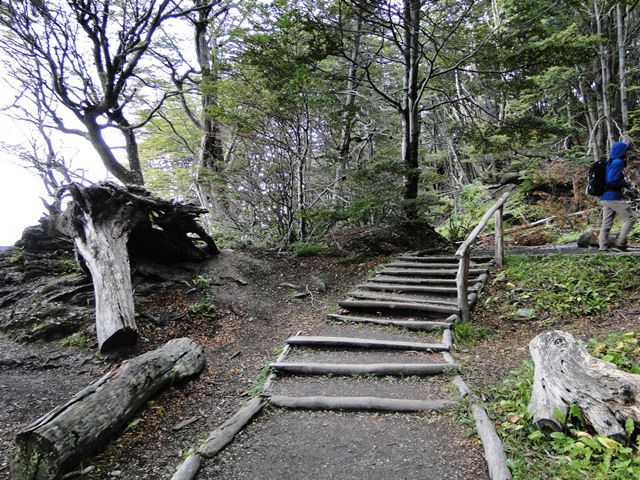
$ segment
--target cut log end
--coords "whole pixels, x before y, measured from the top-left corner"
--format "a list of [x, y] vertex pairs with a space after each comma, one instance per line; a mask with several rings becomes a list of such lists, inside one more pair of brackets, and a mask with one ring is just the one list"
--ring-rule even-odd
[[541, 418], [536, 420], [535, 419], [535, 424], [540, 431], [545, 434], [549, 434], [554, 432], [558, 432], [563, 430], [563, 426], [558, 422], [552, 419], [548, 418]]
[[137, 342], [138, 336], [138, 332], [131, 328], [123, 328], [112, 335], [101, 344], [100, 349], [100, 353], [107, 353], [133, 345]]

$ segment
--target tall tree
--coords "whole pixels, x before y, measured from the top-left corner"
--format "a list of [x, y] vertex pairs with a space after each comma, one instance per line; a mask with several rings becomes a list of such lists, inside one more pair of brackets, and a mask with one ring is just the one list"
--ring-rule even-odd
[[[365, 71], [367, 80], [373, 91], [398, 112], [402, 121], [401, 144], [401, 156], [405, 171], [404, 189], [405, 213], [408, 218], [416, 218], [418, 213], [417, 202], [420, 174], [419, 152], [422, 114], [428, 110], [438, 108], [441, 104], [454, 102], [459, 99], [452, 98], [426, 106], [422, 105], [426, 94], [439, 77], [447, 76], [462, 68], [474, 52], [473, 46], [455, 45], [455, 49], [448, 48], [455, 40], [456, 35], [470, 19], [476, 1], [456, 1], [430, 2], [423, 0], [405, 0], [397, 2], [383, 0], [379, 2], [351, 2], [367, 25], [368, 41], [372, 47], [363, 59], [362, 67]], [[399, 66], [401, 78], [400, 84], [394, 82], [388, 72], [384, 77], [375, 76], [375, 69], [387, 69], [389, 65]]]
[[[160, 107], [169, 94], [165, 91], [150, 90], [145, 70], [149, 68], [143, 61], [152, 45], [158, 29], [169, 19], [183, 14], [180, 0], [135, 0], [123, 2], [112, 0], [43, 0], [36, 2], [29, 0], [0, 0], [0, 26], [6, 33], [0, 37], [0, 45], [9, 58], [6, 63], [9, 74], [15, 81], [18, 89], [17, 104], [26, 96], [39, 102], [41, 107], [47, 111], [48, 125], [64, 133], [78, 135], [89, 141], [110, 173], [125, 184], [143, 184], [136, 133]], [[132, 123], [130, 117], [132, 104], [142, 99], [143, 90], [145, 94], [144, 102], [150, 103], [149, 116], [137, 123]], [[120, 133], [125, 145], [126, 163], [121, 161], [114, 153], [111, 139], [104, 132], [112, 128]], [[60, 110], [60, 105], [73, 115], [71, 119]], [[33, 120], [26, 108], [27, 120]]]

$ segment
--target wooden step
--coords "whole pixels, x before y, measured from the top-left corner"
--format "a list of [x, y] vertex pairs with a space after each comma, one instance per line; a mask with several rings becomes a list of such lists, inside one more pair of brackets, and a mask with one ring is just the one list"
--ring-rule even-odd
[[438, 305], [423, 303], [393, 302], [385, 301], [363, 300], [343, 300], [338, 303], [339, 306], [348, 309], [362, 308], [367, 309], [388, 309], [397, 310], [418, 311], [439, 313], [448, 314], [458, 314], [459, 312], [458, 308], [453, 306]]
[[421, 293], [434, 293], [444, 295], [453, 295], [457, 294], [457, 288], [455, 287], [428, 286], [416, 285], [410, 285], [399, 283], [394, 284], [392, 283], [384, 283], [368, 282], [358, 286], [358, 288], [363, 288], [378, 291], [393, 291], [398, 292]]
[[[452, 256], [429, 256], [407, 255], [401, 255], [396, 258], [402, 260], [421, 262], [429, 263], [431, 262], [436, 263], [440, 262], [445, 263], [455, 263], [459, 261], [458, 257]], [[480, 263], [489, 263], [494, 261], [494, 258], [491, 256], [485, 256], [482, 255], [478, 256], [471, 256], [471, 262]]]
[[[433, 278], [438, 277], [453, 278], [457, 277], [458, 269], [417, 269], [388, 267], [390, 268], [384, 268], [377, 273], [387, 275], [412, 276], [431, 277]], [[477, 276], [488, 271], [486, 270], [487, 269], [469, 268], [469, 276]]]
[[413, 330], [435, 330], [449, 328], [452, 323], [446, 322], [440, 322], [430, 321], [383, 319], [374, 317], [354, 316], [335, 314], [329, 314], [328, 318], [336, 321], [358, 323], [368, 323], [388, 326], [401, 327]]
[[449, 346], [442, 343], [430, 343], [390, 340], [382, 340], [367, 338], [337, 337], [333, 336], [301, 336], [297, 335], [289, 338], [286, 342], [291, 345], [303, 346], [326, 347], [358, 348], [373, 349], [408, 350], [438, 352], [449, 350]]
[[456, 262], [451, 263], [447, 262], [437, 263], [417, 262], [406, 260], [397, 260], [392, 262], [384, 265], [387, 267], [415, 268], [423, 268], [446, 269], [444, 268], [453, 269], [457, 269], [460, 263]]
[[269, 367], [279, 372], [294, 374], [315, 375], [403, 375], [434, 375], [446, 373], [455, 373], [457, 370], [457, 364], [453, 363], [373, 363], [365, 364], [359, 363], [355, 364], [337, 363], [288, 362], [280, 362], [278, 363], [271, 363]]
[[[379, 274], [367, 280], [368, 282], [393, 284], [417, 285], [440, 286], [456, 286], [456, 279], [438, 278], [429, 278], [407, 277]], [[472, 285], [477, 282], [480, 277], [471, 277], [468, 284]]]
[[457, 306], [457, 302], [438, 299], [431, 299], [427, 297], [422, 298], [408, 295], [394, 294], [374, 292], [364, 291], [353, 291], [346, 294], [355, 299], [396, 302], [419, 303], [423, 303], [435, 305]]
[[356, 397], [340, 396], [342, 397], [324, 396], [312, 396], [297, 397], [289, 396], [271, 396], [268, 401], [274, 405], [282, 408], [297, 409], [328, 410], [361, 410], [407, 412], [412, 412], [428, 410], [438, 410], [457, 406], [458, 402], [446, 399], [440, 400], [426, 400], [398, 399], [366, 396]]
[[[395, 261], [384, 265], [387, 267], [410, 268], [420, 268], [443, 269], [456, 269], [460, 266], [458, 262], [454, 263], [425, 263], [421, 262], [399, 261]], [[470, 268], [489, 268], [489, 264], [472, 264]]]

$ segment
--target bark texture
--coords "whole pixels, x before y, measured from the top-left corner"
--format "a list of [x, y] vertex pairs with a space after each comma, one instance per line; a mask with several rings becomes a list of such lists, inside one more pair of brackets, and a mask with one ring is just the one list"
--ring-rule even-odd
[[543, 431], [560, 431], [563, 427], [561, 419], [565, 418], [570, 405], [575, 403], [581, 410], [585, 421], [594, 427], [596, 432], [622, 442], [626, 441], [627, 437], [624, 426], [626, 419], [631, 418], [636, 424], [640, 423], [640, 375], [631, 374], [619, 370], [611, 363], [596, 358], [588, 354], [569, 333], [558, 331], [541, 333], [531, 341], [529, 347], [535, 366], [533, 386], [529, 409], [537, 426]]
[[[96, 328], [100, 351], [104, 352], [134, 343], [138, 335], [134, 317], [134, 307], [130, 273], [130, 253], [137, 257], [143, 256], [164, 262], [174, 260], [201, 260], [218, 252], [215, 243], [196, 222], [196, 216], [207, 211], [196, 206], [171, 202], [152, 197], [142, 188], [122, 187], [112, 183], [103, 183], [87, 187], [72, 184], [68, 187], [72, 200], [65, 212], [54, 219], [57, 229], [72, 238], [78, 253], [92, 277], [96, 303]], [[206, 248], [202, 249], [197, 247], [186, 233], [196, 233], [206, 243]]]
[[53, 479], [102, 446], [123, 428], [145, 402], [160, 390], [200, 372], [205, 364], [204, 352], [199, 344], [187, 338], [173, 339], [158, 349], [139, 356], [124, 363], [78, 393], [67, 403], [57, 407], [18, 433], [16, 437], [18, 452], [12, 464], [12, 478], [18, 480]]

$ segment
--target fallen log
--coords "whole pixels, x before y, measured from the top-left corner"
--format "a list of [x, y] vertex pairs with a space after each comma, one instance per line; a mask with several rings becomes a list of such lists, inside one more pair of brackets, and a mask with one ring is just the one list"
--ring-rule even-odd
[[579, 407], [586, 422], [592, 426], [598, 434], [607, 436], [621, 442], [626, 442], [625, 421], [630, 417], [636, 424], [640, 423], [640, 375], [632, 374], [621, 371], [614, 364], [592, 357], [569, 333], [558, 331], [541, 333], [531, 341], [529, 347], [535, 366], [531, 399], [528, 407], [538, 428], [544, 432], [559, 431], [563, 428], [562, 419], [566, 418], [569, 406], [574, 404]]
[[57, 407], [19, 432], [16, 437], [18, 451], [12, 464], [12, 478], [16, 480], [41, 480], [54, 479], [61, 473], [70, 469], [89, 454], [98, 450], [124, 427], [146, 401], [162, 389], [198, 373], [203, 369], [205, 360], [202, 348], [195, 342], [187, 338], [173, 339], [161, 347], [127, 361], [81, 391], [65, 404]]

